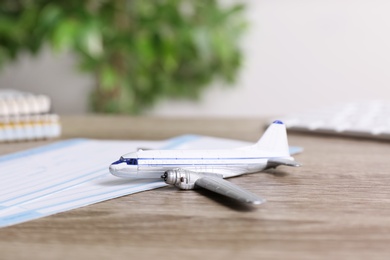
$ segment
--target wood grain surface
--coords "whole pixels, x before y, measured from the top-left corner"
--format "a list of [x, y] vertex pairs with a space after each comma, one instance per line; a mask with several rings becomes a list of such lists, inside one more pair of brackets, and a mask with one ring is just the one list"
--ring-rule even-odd
[[[233, 178], [229, 180], [267, 199], [267, 203], [254, 207], [246, 206], [204, 190], [194, 191], [182, 191], [168, 187], [127, 196], [18, 225], [0, 229], [0, 259], [245, 259], [390, 259], [390, 143], [386, 142], [289, 133], [290, 145], [304, 146], [305, 152], [294, 157], [304, 165], [299, 168], [281, 167], [275, 170]], [[264, 130], [264, 120], [254, 119], [188, 119], [140, 118], [104, 116], [63, 116], [63, 139], [77, 137], [112, 139], [161, 139], [190, 133], [232, 138], [255, 142]], [[0, 144], [0, 155], [48, 143], [49, 141], [22, 143]]]

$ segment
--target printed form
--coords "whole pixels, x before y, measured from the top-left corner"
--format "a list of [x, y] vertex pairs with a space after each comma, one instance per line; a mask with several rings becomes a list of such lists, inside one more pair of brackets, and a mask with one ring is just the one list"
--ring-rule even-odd
[[[156, 180], [151, 179], [137, 180], [121, 179], [110, 174], [108, 168], [111, 163], [117, 160], [122, 155], [142, 148], [153, 149], [225, 149], [248, 145], [248, 143], [234, 140], [192, 135], [185, 135], [162, 141], [114, 141], [83, 139], [72, 139], [58, 142], [45, 146], [21, 152], [0, 157], [0, 227], [8, 226], [43, 217], [118, 197], [165, 186], [167, 185], [156, 175]], [[299, 148], [293, 147], [292, 153], [299, 152]]]

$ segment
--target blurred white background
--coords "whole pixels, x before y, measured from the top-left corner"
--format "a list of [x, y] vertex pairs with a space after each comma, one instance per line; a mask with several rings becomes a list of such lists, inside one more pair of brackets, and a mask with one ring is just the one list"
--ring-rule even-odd
[[[236, 84], [230, 87], [224, 87], [217, 83], [207, 89], [199, 102], [166, 100], [145, 113], [152, 115], [177, 116], [204, 116], [243, 117], [284, 115], [330, 104], [369, 99], [390, 99], [390, 0], [329, 0], [325, 1], [301, 0], [261, 0], [253, 1], [247, 0], [247, 16], [250, 26], [242, 42], [245, 57], [243, 66]], [[23, 57], [16, 63], [9, 66], [0, 72], [0, 88], [14, 88], [47, 94], [52, 97], [55, 111], [61, 114], [87, 113], [88, 94], [93, 85], [93, 79], [76, 71], [74, 58], [70, 54], [54, 55], [46, 50], [38, 58]]]

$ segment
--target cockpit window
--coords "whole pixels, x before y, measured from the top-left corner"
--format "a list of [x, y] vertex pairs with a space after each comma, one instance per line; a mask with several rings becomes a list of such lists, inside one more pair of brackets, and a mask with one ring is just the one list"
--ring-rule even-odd
[[117, 161], [111, 164], [117, 164], [124, 163], [124, 162], [128, 165], [138, 165], [138, 160], [134, 158], [127, 158], [119, 157], [121, 158]]
[[121, 156], [119, 160], [112, 163], [113, 165], [123, 163], [124, 162], [124, 158], [122, 157]]
[[136, 159], [132, 158], [130, 159], [125, 159], [127, 164], [130, 165], [138, 165], [138, 160]]

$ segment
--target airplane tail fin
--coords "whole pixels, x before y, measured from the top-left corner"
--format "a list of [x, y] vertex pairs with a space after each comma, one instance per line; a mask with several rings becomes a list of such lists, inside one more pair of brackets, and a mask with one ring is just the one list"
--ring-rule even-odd
[[286, 128], [283, 122], [276, 120], [269, 126], [263, 135], [256, 144], [253, 145], [252, 148], [253, 149], [264, 151], [273, 155], [274, 156], [290, 156], [287, 135]]

